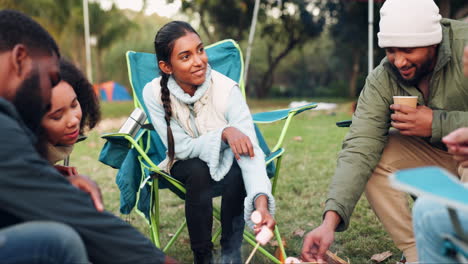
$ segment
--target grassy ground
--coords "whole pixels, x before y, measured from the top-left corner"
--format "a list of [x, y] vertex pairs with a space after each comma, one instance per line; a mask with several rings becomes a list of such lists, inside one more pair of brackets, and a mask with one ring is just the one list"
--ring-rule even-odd
[[[336, 127], [334, 122], [350, 118], [350, 103], [340, 101], [339, 108], [333, 111], [309, 111], [297, 116], [291, 125], [284, 144], [286, 151], [284, 158], [276, 195], [277, 205], [276, 219], [286, 243], [287, 255], [299, 256], [302, 244], [303, 231], [309, 231], [320, 224], [322, 212], [330, 178], [333, 174], [336, 161], [336, 157], [347, 129]], [[89, 138], [85, 142], [78, 144], [72, 158], [72, 164], [79, 168], [80, 172], [89, 175], [100, 184], [103, 193], [107, 210], [121, 216], [119, 212], [119, 192], [114, 181], [116, 171], [98, 162], [99, 151], [104, 143], [99, 134], [117, 130], [125, 118], [118, 118], [129, 114], [133, 108], [131, 103], [118, 103], [116, 104], [103, 104], [103, 114], [106, 119], [101, 126], [88, 134]], [[370, 259], [372, 255], [389, 250], [394, 254], [386, 263], [394, 263], [401, 255], [394, 246], [371, 210], [366, 200], [362, 198], [356, 207], [348, 231], [336, 234], [336, 240], [331, 249], [344, 259], [349, 259], [351, 263], [371, 263]], [[163, 191], [161, 202], [162, 210], [162, 242], [168, 241], [178, 225], [184, 218], [183, 202], [169, 191]], [[191, 254], [187, 232], [183, 231], [182, 238], [167, 253], [186, 263], [191, 263]], [[258, 101], [250, 100], [250, 104], [253, 112], [279, 108], [287, 106], [287, 100]], [[122, 216], [147, 236], [149, 233], [145, 221], [135, 212], [128, 216]], [[267, 141], [272, 143], [278, 134], [281, 124], [261, 126]], [[246, 242], [242, 252], [245, 259], [250, 252], [251, 247]], [[255, 256], [253, 263], [270, 263], [264, 258]], [[274, 246], [268, 246], [269, 250], [274, 250]], [[215, 248], [220, 249], [217, 242]], [[220, 203], [217, 198], [214, 203]]]

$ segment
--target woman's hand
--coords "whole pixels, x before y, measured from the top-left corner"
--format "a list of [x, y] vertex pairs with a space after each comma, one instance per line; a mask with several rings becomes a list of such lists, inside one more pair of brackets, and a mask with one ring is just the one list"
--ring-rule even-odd
[[254, 153], [253, 146], [251, 142], [249, 137], [244, 134], [236, 128], [232, 127], [228, 127], [223, 130], [222, 135], [222, 140], [228, 144], [233, 152], [235, 156], [236, 160], [239, 160], [242, 155], [250, 156], [252, 158], [254, 157]]
[[77, 174], [76, 175], [72, 175], [66, 178], [70, 181], [70, 183], [79, 189], [89, 194], [90, 195], [96, 209], [100, 212], [104, 211], [104, 207], [102, 199], [102, 197], [100, 189], [96, 183], [92, 180], [86, 176]]
[[54, 165], [55, 168], [58, 172], [67, 177], [70, 176], [79, 174], [78, 173], [76, 167], [67, 166], [59, 165]]
[[92, 180], [86, 176], [78, 174], [76, 167], [65, 166], [59, 165], [53, 165], [62, 175], [66, 176], [72, 185], [81, 190], [89, 194], [90, 195], [97, 210], [100, 212], [104, 211], [104, 207], [102, 199], [102, 195], [100, 189], [96, 183]]
[[254, 227], [254, 231], [256, 234], [260, 231], [262, 226], [265, 225], [270, 229], [273, 231], [275, 228], [276, 222], [273, 217], [270, 213], [268, 209], [268, 199], [266, 195], [260, 195], [255, 201], [255, 210], [261, 213], [262, 218], [261, 222], [255, 225]]

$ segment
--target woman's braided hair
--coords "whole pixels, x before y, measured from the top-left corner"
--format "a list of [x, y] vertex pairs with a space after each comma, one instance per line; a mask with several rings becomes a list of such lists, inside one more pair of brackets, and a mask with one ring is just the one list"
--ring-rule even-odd
[[[170, 59], [176, 40], [184, 36], [188, 33], [192, 33], [199, 34], [188, 23], [181, 21], [172, 21], [163, 26], [157, 33], [154, 41], [155, 51], [157, 58], [157, 65], [159, 61], [163, 61], [168, 64], [170, 64]], [[175, 154], [174, 147], [174, 140], [172, 131], [170, 125], [170, 121], [172, 116], [172, 112], [170, 96], [170, 92], [167, 85], [170, 75], [165, 73], [160, 69], [161, 78], [160, 82], [161, 90], [161, 101], [162, 101], [165, 113], [165, 119], [167, 127], [167, 137], [169, 164], [173, 163]]]

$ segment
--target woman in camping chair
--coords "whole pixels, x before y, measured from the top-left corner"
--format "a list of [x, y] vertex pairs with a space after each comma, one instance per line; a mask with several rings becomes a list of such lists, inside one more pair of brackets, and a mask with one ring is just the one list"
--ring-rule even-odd
[[274, 209], [274, 199], [271, 193], [271, 185], [267, 176], [263, 152], [258, 145], [250, 112], [237, 84], [232, 80], [211, 68], [201, 40], [197, 32], [187, 23], [179, 21], [173, 21], [162, 27], [155, 36], [155, 49], [161, 76], [156, 78], [146, 85], [143, 92], [145, 103], [148, 108], [152, 122], [167, 148], [167, 158], [159, 165], [174, 177], [186, 185], [185, 210], [191, 246], [195, 263], [211, 263], [213, 245], [211, 241], [212, 219], [212, 198], [215, 193], [214, 186], [221, 186], [221, 220], [222, 232], [221, 237], [222, 263], [242, 263], [240, 250], [245, 220], [248, 220], [253, 210], [258, 210], [262, 215], [263, 221], [255, 227], [256, 232], [263, 224], [273, 230], [276, 222], [272, 216]]

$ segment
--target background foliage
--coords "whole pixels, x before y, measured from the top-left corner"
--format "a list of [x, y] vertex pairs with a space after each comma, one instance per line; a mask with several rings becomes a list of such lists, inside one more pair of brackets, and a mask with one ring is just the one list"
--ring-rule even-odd
[[[367, 70], [367, 0], [261, 0], [260, 9], [247, 86], [248, 95], [260, 98], [282, 96], [297, 96], [301, 97], [322, 96], [355, 97], [363, 86]], [[122, 83], [128, 87], [126, 64], [124, 55], [127, 50], [153, 52], [154, 35], [160, 27], [172, 19], [155, 15], [146, 16], [143, 9], [139, 12], [118, 9], [114, 6], [108, 10], [103, 10], [97, 0], [90, 0], [89, 8], [90, 24], [90, 32], [96, 42], [92, 49], [93, 67], [93, 79], [95, 83], [112, 80]], [[198, 30], [207, 44], [226, 38], [232, 38], [239, 42], [245, 52], [254, 4], [254, 0], [182, 0], [182, 8], [176, 18], [191, 22]], [[85, 65], [83, 27], [83, 11], [82, 0], [0, 0], [0, 8], [11, 8], [23, 11], [36, 19], [50, 31], [58, 42], [63, 54], [84, 70]], [[443, 16], [457, 19], [461, 19], [468, 16], [468, 3], [464, 0], [435, 0]], [[374, 0], [375, 4], [375, 36], [378, 31], [379, 10], [384, 0]], [[374, 62], [378, 63], [384, 57], [384, 52], [378, 48], [375, 40]], [[165, 0], [169, 3], [175, 0]]]

